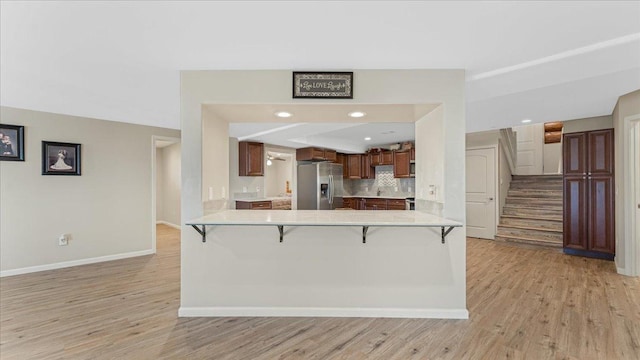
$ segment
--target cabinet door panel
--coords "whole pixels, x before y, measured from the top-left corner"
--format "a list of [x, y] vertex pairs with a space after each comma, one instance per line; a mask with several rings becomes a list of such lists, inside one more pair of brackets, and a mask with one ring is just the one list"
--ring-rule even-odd
[[593, 131], [588, 133], [588, 167], [587, 171], [589, 175], [604, 174], [608, 175], [613, 174], [614, 159], [613, 156], [613, 129], [608, 129], [606, 130]]
[[569, 248], [583, 250], [587, 250], [588, 245], [587, 232], [587, 214], [588, 210], [587, 205], [587, 182], [586, 178], [580, 177], [571, 178], [571, 177], [564, 178], [563, 224], [563, 229], [564, 247]]
[[589, 181], [589, 234], [589, 250], [608, 253], [615, 253], [614, 221], [614, 189], [613, 177], [608, 176], [602, 177], [592, 177]]
[[373, 167], [372, 169], [371, 162], [371, 158], [369, 154], [363, 154], [362, 156], [361, 169], [361, 178], [364, 179], [375, 179], [375, 171]]
[[359, 179], [362, 177], [361, 170], [361, 155], [359, 154], [349, 154], [348, 156], [347, 154], [348, 160], [348, 178], [351, 179]]
[[383, 151], [382, 154], [381, 165], [393, 165], [393, 151]]
[[563, 169], [564, 175], [586, 175], [587, 171], [587, 144], [586, 133], [572, 133], [570, 134], [565, 134], [563, 144]]
[[406, 178], [410, 177], [410, 151], [394, 151], [394, 178]]
[[239, 176], [264, 176], [264, 164], [265, 160], [264, 156], [264, 144], [255, 142], [239, 142]]

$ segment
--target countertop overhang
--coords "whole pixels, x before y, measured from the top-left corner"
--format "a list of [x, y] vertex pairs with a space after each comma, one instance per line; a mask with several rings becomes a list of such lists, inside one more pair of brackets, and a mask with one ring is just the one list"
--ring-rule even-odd
[[366, 233], [369, 226], [378, 227], [440, 227], [442, 231], [442, 240], [443, 244], [447, 234], [456, 227], [462, 227], [463, 223], [419, 211], [367, 210], [222, 210], [193, 220], [187, 221], [185, 225], [190, 225], [202, 235], [202, 241], [206, 242], [206, 226], [231, 225], [262, 226], [277, 226], [280, 233], [280, 241], [283, 241], [283, 226], [363, 226], [363, 242], [366, 242]]

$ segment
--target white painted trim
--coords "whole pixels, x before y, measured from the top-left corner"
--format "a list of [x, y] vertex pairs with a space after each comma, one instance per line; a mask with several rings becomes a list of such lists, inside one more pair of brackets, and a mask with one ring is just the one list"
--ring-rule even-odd
[[12, 276], [36, 272], [52, 270], [71, 267], [75, 266], [91, 264], [109, 261], [124, 259], [134, 257], [149, 255], [152, 255], [156, 252], [152, 250], [141, 250], [143, 251], [138, 251], [119, 254], [83, 259], [67, 261], [63, 262], [15, 269], [2, 271], [0, 273], [0, 277]]
[[156, 224], [162, 224], [179, 230], [182, 228], [180, 226], [169, 222], [160, 220], [161, 221], [157, 221]]
[[636, 177], [637, 171], [636, 156], [635, 151], [638, 151], [634, 145], [630, 141], [633, 137], [633, 131], [636, 126], [640, 126], [640, 114], [635, 114], [624, 118], [622, 126], [624, 133], [621, 137], [624, 153], [623, 160], [626, 170], [621, 175], [627, 175], [623, 181], [624, 195], [624, 202], [622, 206], [624, 219], [624, 232], [622, 235], [625, 240], [625, 246], [623, 252], [625, 260], [625, 264], [624, 268], [616, 268], [619, 274], [630, 276], [640, 276], [640, 236], [637, 224], [635, 224], [636, 200], [636, 193], [640, 191], [637, 184], [640, 180]]
[[178, 311], [178, 317], [347, 317], [376, 318], [423, 318], [446, 319], [469, 319], [469, 313], [467, 309], [422, 309], [400, 308], [333, 308], [301, 307], [180, 307]]

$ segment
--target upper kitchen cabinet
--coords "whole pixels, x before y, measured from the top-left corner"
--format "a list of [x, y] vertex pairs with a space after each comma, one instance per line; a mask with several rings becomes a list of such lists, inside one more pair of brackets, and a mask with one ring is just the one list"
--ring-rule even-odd
[[239, 176], [264, 176], [264, 144], [257, 142], [243, 142], [239, 142]]
[[393, 151], [388, 150], [384, 150], [384, 151], [375, 152], [371, 152], [370, 154], [371, 158], [371, 166], [388, 165], [393, 165]]
[[301, 148], [296, 150], [296, 161], [328, 161], [337, 162], [337, 155], [336, 150], [313, 147], [309, 147], [305, 148]]
[[411, 154], [411, 150], [404, 150], [400, 151], [393, 151], [394, 175], [395, 178], [407, 178], [411, 177], [410, 170]]
[[348, 169], [347, 174], [348, 174], [347, 178], [352, 179], [362, 179], [362, 154], [347, 154], [347, 167]]
[[371, 158], [370, 154], [364, 154], [362, 155], [361, 168], [361, 178], [364, 179], [375, 179], [375, 170], [376, 169], [371, 166]]

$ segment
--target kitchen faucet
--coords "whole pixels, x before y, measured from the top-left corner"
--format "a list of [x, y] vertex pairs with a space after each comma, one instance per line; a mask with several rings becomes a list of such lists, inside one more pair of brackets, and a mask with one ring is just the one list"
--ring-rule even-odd
[[378, 187], [377, 194], [377, 196], [380, 196], [381, 195], [381, 191]]

